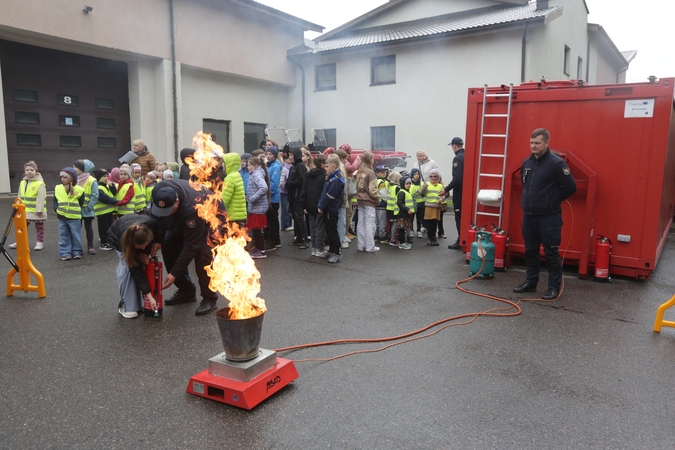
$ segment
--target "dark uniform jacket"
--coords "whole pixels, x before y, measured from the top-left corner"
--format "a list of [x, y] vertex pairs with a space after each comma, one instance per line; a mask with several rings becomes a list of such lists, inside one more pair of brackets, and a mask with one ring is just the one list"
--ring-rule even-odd
[[[153, 243], [163, 244], [164, 240], [164, 227], [160, 220], [154, 217], [147, 215], [127, 214], [118, 218], [109, 229], [107, 235], [109, 241], [117, 251], [121, 252], [121, 242], [124, 232], [132, 225], [136, 223], [144, 224], [152, 230], [154, 238], [150, 245], [138, 252], [149, 254]], [[136, 284], [143, 294], [147, 294], [151, 291], [145, 273], [145, 267], [142, 263], [129, 268], [130, 273]]]
[[521, 206], [525, 214], [532, 215], [544, 215], [561, 213], [561, 201], [576, 193], [576, 184], [568, 166], [565, 161], [547, 149], [538, 159], [533, 154], [522, 163], [521, 170], [521, 180], [523, 184], [523, 192], [521, 198]]
[[[208, 195], [213, 193], [203, 188], [199, 190], [194, 189], [188, 181], [180, 179], [170, 179], [160, 182], [155, 187], [155, 191], [164, 187], [170, 187], [174, 189], [180, 202], [176, 213], [162, 218], [166, 230], [178, 236], [182, 236], [184, 241], [181, 251], [171, 272], [174, 276], [188, 270], [189, 264], [208, 242], [210, 235], [210, 228], [206, 221], [199, 216], [195, 207], [198, 204], [202, 204]], [[225, 222], [224, 207], [219, 199], [221, 206], [221, 223]]]
[[302, 189], [307, 172], [307, 168], [302, 161], [302, 153], [300, 149], [296, 148], [290, 150], [293, 154], [294, 158], [294, 163], [290, 169], [288, 179], [286, 183], [286, 187], [289, 199], [289, 203], [302, 203], [302, 199], [301, 195]]
[[451, 189], [453, 193], [453, 204], [461, 203], [463, 187], [464, 159], [465, 151], [463, 148], [458, 150], [458, 151], [453, 159], [452, 180], [445, 188], [445, 192], [450, 192]]

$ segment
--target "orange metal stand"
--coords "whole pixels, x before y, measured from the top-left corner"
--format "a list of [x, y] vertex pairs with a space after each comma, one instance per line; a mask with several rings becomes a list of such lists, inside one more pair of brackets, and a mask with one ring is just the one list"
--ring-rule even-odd
[[[7, 283], [6, 296], [13, 296], [15, 290], [23, 290], [24, 292], [33, 291], [37, 292], [40, 298], [46, 297], [46, 290], [43, 276], [34, 266], [31, 262], [27, 229], [27, 222], [25, 212], [25, 206], [21, 200], [17, 198], [12, 206], [16, 211], [14, 215], [14, 224], [17, 247], [17, 257], [16, 266], [18, 270], [13, 267], [9, 272], [7, 276]], [[34, 275], [37, 282], [37, 286], [31, 284], [30, 274]], [[19, 274], [19, 284], [14, 283], [15, 274]]]
[[664, 312], [669, 308], [675, 305], [675, 296], [673, 296], [668, 302], [661, 304], [657, 310], [654, 326], [654, 332], [660, 332], [662, 326], [675, 327], [675, 321], [669, 321], [663, 320]]

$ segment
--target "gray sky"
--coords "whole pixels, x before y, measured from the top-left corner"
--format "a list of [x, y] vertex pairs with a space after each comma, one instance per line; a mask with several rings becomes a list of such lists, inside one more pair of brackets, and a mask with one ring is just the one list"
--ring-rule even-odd
[[[588, 19], [589, 23], [598, 23], [604, 28], [619, 50], [637, 50], [638, 54], [631, 64], [627, 74], [627, 81], [645, 81], [650, 74], [660, 77], [675, 77], [675, 45], [673, 35], [675, 12], [675, 0], [586, 0], [590, 13]], [[325, 27], [325, 31], [329, 31], [385, 3], [385, 0], [256, 0], [259, 2]], [[318, 33], [307, 33], [306, 37], [311, 38], [317, 37]]]

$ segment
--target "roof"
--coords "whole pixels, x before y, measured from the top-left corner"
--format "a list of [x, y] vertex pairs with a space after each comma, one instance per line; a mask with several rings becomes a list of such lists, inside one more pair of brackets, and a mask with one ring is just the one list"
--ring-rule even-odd
[[590, 35], [598, 39], [604, 49], [608, 50], [611, 55], [613, 55], [617, 62], [623, 67], [628, 67], [630, 61], [625, 57], [624, 52], [619, 51], [603, 27], [598, 24], [588, 23], [587, 28]]
[[635, 58], [637, 54], [637, 50], [631, 50], [627, 51], [621, 51], [621, 53], [625, 60], [629, 63]]
[[354, 30], [351, 34], [340, 33], [337, 37], [325, 39], [325, 35], [315, 39], [313, 47], [301, 49], [294, 49], [291, 53], [296, 54], [317, 53], [351, 48], [374, 44], [391, 43], [419, 38], [457, 34], [475, 31], [483, 31], [490, 28], [533, 21], [541, 21], [545, 23], [559, 16], [562, 12], [562, 6], [558, 6], [537, 10], [536, 3], [531, 3], [521, 6], [507, 6], [491, 7], [434, 17], [408, 22], [404, 22], [378, 27]]
[[279, 10], [255, 1], [253, 0], [229, 0], [235, 3], [248, 7], [294, 24], [299, 26], [306, 30], [318, 32], [323, 32], [324, 27], [305, 20]]

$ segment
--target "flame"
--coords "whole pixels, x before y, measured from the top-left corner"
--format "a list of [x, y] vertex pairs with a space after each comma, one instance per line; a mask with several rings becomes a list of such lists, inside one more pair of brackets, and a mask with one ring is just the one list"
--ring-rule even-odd
[[205, 199], [202, 204], [196, 206], [198, 215], [206, 221], [212, 230], [209, 244], [212, 248], [213, 262], [205, 268], [211, 280], [209, 286], [212, 291], [218, 292], [230, 301], [228, 319], [244, 319], [258, 316], [266, 311], [265, 301], [257, 296], [260, 291], [260, 274], [245, 247], [249, 239], [246, 228], [240, 228], [238, 224], [227, 219], [227, 215], [222, 213], [221, 193], [224, 186], [219, 176], [224, 154], [222, 147], [212, 141], [211, 135], [199, 131], [193, 139], [193, 146], [196, 150], [194, 156], [185, 159], [190, 169], [191, 185], [198, 190], [202, 186], [214, 192]]

